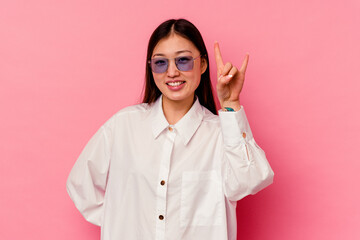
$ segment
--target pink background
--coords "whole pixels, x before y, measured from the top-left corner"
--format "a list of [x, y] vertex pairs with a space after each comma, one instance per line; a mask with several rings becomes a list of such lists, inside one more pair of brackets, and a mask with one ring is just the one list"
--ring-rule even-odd
[[99, 240], [99, 228], [85, 221], [75, 207], [66, 192], [65, 183], [70, 170], [87, 141], [110, 116], [123, 107], [140, 102], [143, 83], [147, 40], [155, 27], [168, 18], [184, 17], [193, 22], [201, 31], [209, 51], [213, 81], [216, 74], [212, 42], [219, 40], [224, 60], [239, 66], [246, 52], [251, 53], [245, 84], [241, 97], [257, 143], [263, 148], [275, 173], [274, 184], [256, 195], [247, 197], [238, 203], [238, 239], [284, 240], [311, 239], [360, 239], [360, 194], [358, 185], [360, 178], [359, 138], [360, 128], [359, 100], [360, 80], [359, 65], [360, 47], [360, 2], [356, 0], [336, 1], [332, 0], [290, 1], [286, 0], [216, 1], [186, 1], [134, 0], [130, 1], [40, 0], [33, 1], [7, 0], [0, 2], [0, 150], [1, 154], [0, 181], [0, 239], [76, 239]]

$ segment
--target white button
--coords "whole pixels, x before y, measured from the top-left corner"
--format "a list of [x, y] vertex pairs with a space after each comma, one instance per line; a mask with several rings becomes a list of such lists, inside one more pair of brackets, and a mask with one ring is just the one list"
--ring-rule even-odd
[[172, 127], [167, 128], [170, 129], [168, 130], [172, 132], [173, 130], [173, 128]]

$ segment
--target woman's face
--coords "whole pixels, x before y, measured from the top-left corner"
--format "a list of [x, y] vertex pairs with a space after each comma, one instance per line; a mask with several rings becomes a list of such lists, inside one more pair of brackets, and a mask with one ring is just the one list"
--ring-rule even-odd
[[[194, 93], [199, 85], [201, 78], [201, 74], [205, 72], [207, 65], [206, 60], [201, 58], [202, 57], [196, 58], [201, 54], [192, 42], [176, 34], [172, 34], [168, 37], [160, 40], [153, 50], [152, 59], [160, 57], [170, 59], [167, 71], [163, 73], [153, 73], [153, 77], [156, 85], [162, 93], [164, 98], [163, 101], [190, 102], [192, 103], [194, 98]], [[174, 57], [189, 56], [195, 58], [193, 69], [188, 71], [181, 71], [176, 68]]]

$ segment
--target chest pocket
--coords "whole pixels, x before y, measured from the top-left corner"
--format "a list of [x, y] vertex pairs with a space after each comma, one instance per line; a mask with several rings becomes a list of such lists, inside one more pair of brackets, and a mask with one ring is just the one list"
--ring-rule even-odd
[[205, 171], [201, 172], [195, 171], [187, 171], [182, 173], [181, 196], [180, 223], [181, 227], [188, 226], [207, 226], [222, 225], [225, 212], [224, 199], [221, 186], [220, 177], [217, 175], [215, 169], [210, 171]]

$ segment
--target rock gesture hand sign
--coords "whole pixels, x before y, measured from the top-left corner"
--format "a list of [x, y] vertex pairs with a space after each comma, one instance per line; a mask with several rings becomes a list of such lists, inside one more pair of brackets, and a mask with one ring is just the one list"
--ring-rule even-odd
[[229, 107], [234, 109], [236, 111], [240, 110], [240, 105], [239, 96], [242, 89], [245, 78], [245, 74], [247, 66], [249, 59], [249, 54], [246, 54], [245, 59], [244, 59], [240, 70], [239, 70], [229, 62], [224, 65], [219, 46], [219, 42], [215, 42], [214, 47], [215, 58], [217, 67], [217, 76], [218, 78], [216, 87], [219, 100], [222, 110], [225, 110], [225, 107]]

